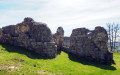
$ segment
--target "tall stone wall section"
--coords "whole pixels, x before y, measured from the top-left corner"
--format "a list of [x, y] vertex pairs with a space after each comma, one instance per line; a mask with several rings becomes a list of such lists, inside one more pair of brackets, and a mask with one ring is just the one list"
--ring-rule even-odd
[[73, 30], [70, 38], [70, 47], [68, 51], [66, 52], [69, 52], [78, 56], [79, 57], [87, 58], [93, 60], [97, 61], [101, 63], [112, 63], [113, 61], [113, 54], [109, 52], [108, 53], [107, 41], [108, 43], [108, 38], [106, 30], [102, 27], [96, 27], [95, 30], [91, 31], [85, 28], [78, 28]]
[[56, 57], [57, 52], [57, 48], [55, 44], [52, 39], [53, 38], [51, 32], [51, 31], [47, 26], [45, 23], [37, 22], [36, 22], [31, 18], [25, 18], [23, 22], [16, 25], [12, 25], [5, 27], [4, 26], [1, 30], [0, 28], [0, 42], [3, 43], [11, 44], [11, 45], [23, 47], [29, 50], [35, 51], [35, 52], [40, 54], [42, 56], [49, 57], [47, 58], [52, 58]]
[[53, 36], [54, 36], [54, 41], [56, 42], [57, 48], [58, 50], [62, 50], [64, 45], [64, 31], [62, 27], [58, 27], [57, 31], [56, 32]]

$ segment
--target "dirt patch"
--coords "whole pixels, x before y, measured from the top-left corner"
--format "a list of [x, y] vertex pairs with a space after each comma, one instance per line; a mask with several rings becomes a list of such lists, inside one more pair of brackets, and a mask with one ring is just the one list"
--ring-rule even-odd
[[9, 67], [6, 65], [0, 65], [0, 69], [5, 69]]
[[57, 72], [58, 75], [65, 75], [61, 72]]
[[11, 66], [5, 65], [1, 65], [0, 68], [0, 70], [7, 69], [9, 70], [7, 71], [12, 71], [16, 69], [20, 69], [19, 68], [18, 66]]
[[54, 74], [53, 73], [42, 70], [41, 70], [37, 72], [39, 73], [37, 74], [44, 75], [46, 74], [51, 75], [56, 75]]

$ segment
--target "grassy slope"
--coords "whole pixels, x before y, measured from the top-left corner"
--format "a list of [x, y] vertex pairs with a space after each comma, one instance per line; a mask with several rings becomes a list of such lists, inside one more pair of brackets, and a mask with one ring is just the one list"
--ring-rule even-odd
[[[120, 53], [114, 53], [114, 59], [116, 64], [111, 65], [113, 66], [108, 66], [97, 64], [93, 62], [91, 62], [84, 60], [83, 59], [79, 60], [64, 52], [61, 52], [56, 58], [52, 59], [45, 59], [41, 57], [34, 53], [32, 54], [24, 49], [7, 45], [0, 45], [0, 75], [11, 75], [9, 74], [16, 75], [42, 75], [40, 74], [45, 75], [120, 75]], [[17, 67], [15, 68], [9, 68], [12, 66]]]

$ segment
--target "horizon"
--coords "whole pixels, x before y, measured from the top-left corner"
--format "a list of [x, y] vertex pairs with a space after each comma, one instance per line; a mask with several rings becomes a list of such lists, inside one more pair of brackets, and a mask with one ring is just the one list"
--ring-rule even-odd
[[97, 0], [99, 1], [91, 0], [59, 0], [38, 0], [37, 1], [31, 0], [10, 0], [12, 1], [6, 0], [1, 0], [0, 3], [0, 14], [1, 18], [0, 23], [0, 28], [6, 26], [11, 25], [15, 25], [18, 23], [22, 22], [25, 17], [30, 17], [34, 19], [35, 21], [40, 22], [46, 23], [51, 30], [54, 34], [59, 26], [63, 27], [63, 28], [65, 32], [65, 36], [70, 36], [72, 32], [73, 29], [78, 28], [84, 27], [89, 29], [92, 30], [97, 26], [101, 26], [105, 28], [106, 27], [106, 23], [120, 23], [120, 2], [119, 0]]

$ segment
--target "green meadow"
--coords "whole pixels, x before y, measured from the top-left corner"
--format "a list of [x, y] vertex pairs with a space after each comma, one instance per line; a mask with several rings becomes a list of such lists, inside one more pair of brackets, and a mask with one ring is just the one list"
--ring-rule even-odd
[[52, 59], [50, 59], [44, 58], [37, 54], [31, 51], [29, 52], [25, 49], [19, 47], [15, 47], [10, 45], [0, 44], [0, 75], [120, 75], [120, 53], [118, 53], [114, 52], [114, 58], [115, 64], [109, 65], [98, 64], [98, 63], [88, 60], [83, 59], [79, 59], [72, 55], [64, 52], [63, 51], [59, 52], [56, 58]]

